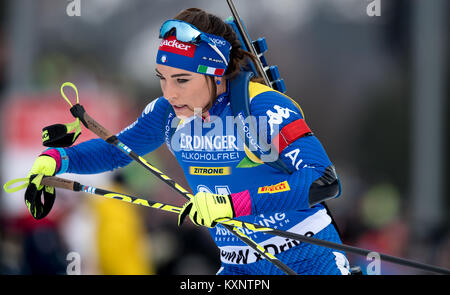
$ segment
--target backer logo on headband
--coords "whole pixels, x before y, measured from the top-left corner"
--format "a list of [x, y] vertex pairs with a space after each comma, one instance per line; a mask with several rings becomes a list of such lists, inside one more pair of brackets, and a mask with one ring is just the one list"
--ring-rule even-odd
[[183, 42], [177, 40], [175, 36], [171, 36], [166, 39], [162, 40], [160, 44], [159, 49], [160, 50], [173, 53], [180, 55], [191, 57], [193, 57], [195, 53], [195, 46], [196, 45]]

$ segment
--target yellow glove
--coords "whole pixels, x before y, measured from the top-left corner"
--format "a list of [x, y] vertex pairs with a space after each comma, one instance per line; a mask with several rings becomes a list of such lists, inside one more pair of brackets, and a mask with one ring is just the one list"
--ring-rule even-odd
[[[57, 167], [56, 161], [53, 157], [45, 155], [40, 155], [35, 161], [27, 177], [30, 178], [32, 174], [33, 175], [42, 174], [45, 176], [54, 176], [56, 171], [56, 167]], [[43, 188], [39, 181], [37, 189], [40, 190]]]
[[[56, 169], [56, 160], [50, 156], [42, 155], [37, 158], [32, 167], [28, 175], [29, 183], [25, 193], [25, 203], [31, 215], [36, 219], [41, 219], [47, 216], [53, 206], [55, 198], [55, 191], [54, 187], [44, 186], [41, 183], [43, 176], [51, 176], [55, 175]], [[42, 193], [44, 196], [44, 202], [42, 202]]]
[[229, 195], [220, 195], [209, 193], [199, 192], [190, 200], [184, 205], [179, 215], [178, 224], [180, 226], [188, 214], [194, 224], [206, 226], [211, 228], [215, 226], [216, 224], [215, 220], [222, 218], [234, 218], [235, 214], [231, 198]]

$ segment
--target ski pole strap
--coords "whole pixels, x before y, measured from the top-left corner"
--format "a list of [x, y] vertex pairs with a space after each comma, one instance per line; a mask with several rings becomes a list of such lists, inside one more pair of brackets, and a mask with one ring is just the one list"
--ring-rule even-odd
[[[25, 188], [29, 185], [29, 178], [17, 178], [19, 179], [14, 179], [9, 181], [4, 184], [3, 189], [8, 193], [12, 193], [16, 192]], [[13, 188], [9, 188], [13, 185], [20, 182], [24, 182], [24, 183]]]
[[[62, 96], [67, 102], [71, 107], [70, 111], [74, 117], [82, 121], [86, 128], [89, 128], [84, 118], [85, 110], [83, 106], [79, 104], [79, 97], [77, 88], [73, 83], [69, 82], [66, 82], [62, 84], [60, 91]], [[76, 97], [76, 103], [74, 106], [67, 97], [64, 92], [64, 87], [67, 87], [65, 86], [69, 86], [75, 91]]]
[[[26, 188], [25, 197], [25, 203], [30, 213], [34, 218], [38, 220], [46, 217], [51, 210], [53, 206], [55, 199], [55, 191], [54, 187], [45, 186], [40, 189], [38, 187], [41, 182], [44, 175], [39, 173], [39, 175], [35, 174], [30, 176], [30, 178], [22, 178], [14, 179], [9, 181], [3, 186], [4, 190], [8, 193], [13, 193]], [[25, 182], [20, 185], [13, 188], [10, 188], [12, 185], [20, 182]], [[42, 193], [43, 195], [44, 202], [42, 202]]]
[[[62, 124], [56, 124], [48, 126], [42, 129], [43, 132], [42, 137], [43, 145], [49, 147], [66, 147], [70, 146], [74, 143], [81, 133], [81, 126], [78, 117], [76, 120], [70, 123]], [[64, 92], [64, 87], [69, 86], [74, 89], [76, 96], [76, 101], [78, 105], [79, 99], [77, 88], [74, 84], [69, 82], [66, 82], [62, 84], [60, 91], [62, 96], [68, 103], [72, 107], [73, 105], [67, 97]]]
[[72, 104], [65, 94], [63, 89], [65, 88], [63, 87], [70, 86], [75, 91], [76, 95], [76, 102], [78, 105], [79, 101], [79, 97], [77, 88], [73, 83], [69, 82], [64, 82], [66, 83], [63, 83], [60, 89], [61, 94], [62, 96], [68, 103], [71, 107], [73, 106]]

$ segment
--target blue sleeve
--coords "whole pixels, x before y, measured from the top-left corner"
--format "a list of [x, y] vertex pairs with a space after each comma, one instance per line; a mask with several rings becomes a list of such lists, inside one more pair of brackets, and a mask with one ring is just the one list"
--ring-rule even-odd
[[[164, 141], [164, 129], [169, 103], [161, 97], [148, 104], [138, 119], [130, 125], [117, 134], [118, 139], [138, 154], [142, 156], [158, 148]], [[97, 138], [79, 144], [75, 146], [64, 149], [68, 163], [66, 172], [81, 174], [94, 174], [113, 170], [128, 165], [132, 160], [131, 158], [114, 146], [105, 142], [104, 140]]]
[[[326, 168], [332, 164], [319, 140], [313, 135], [308, 135], [298, 139], [285, 148], [279, 155], [281, 159], [289, 168], [294, 173], [285, 175], [281, 182], [287, 181], [282, 186], [287, 184], [290, 189], [272, 193], [260, 193], [260, 187], [254, 187], [249, 189], [252, 207], [251, 214], [257, 214], [273, 212], [281, 212], [289, 210], [300, 210], [309, 208], [309, 189], [312, 183], [317, 179], [322, 176]], [[299, 119], [304, 119], [302, 112], [289, 98], [282, 94], [274, 91], [269, 91], [258, 95], [252, 100], [251, 109], [251, 114], [255, 116], [267, 116], [267, 139], [269, 143], [278, 133], [285, 126]], [[273, 184], [270, 174], [267, 177], [267, 183]], [[276, 178], [281, 179], [278, 175]]]

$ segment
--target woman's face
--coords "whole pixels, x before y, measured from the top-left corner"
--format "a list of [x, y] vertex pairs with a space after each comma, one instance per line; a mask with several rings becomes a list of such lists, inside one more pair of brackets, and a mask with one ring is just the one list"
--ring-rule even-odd
[[194, 115], [194, 109], [198, 115], [199, 113], [199, 108], [203, 114], [203, 112], [210, 101], [211, 97], [209, 79], [206, 79], [204, 75], [163, 65], [158, 64], [156, 70], [160, 83], [164, 98], [171, 104], [175, 112], [176, 116], [182, 119], [190, 117]]

